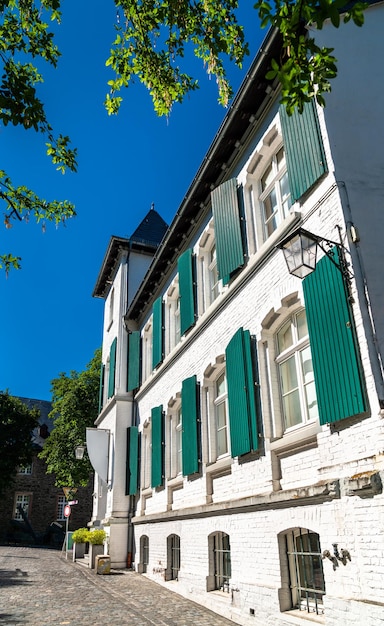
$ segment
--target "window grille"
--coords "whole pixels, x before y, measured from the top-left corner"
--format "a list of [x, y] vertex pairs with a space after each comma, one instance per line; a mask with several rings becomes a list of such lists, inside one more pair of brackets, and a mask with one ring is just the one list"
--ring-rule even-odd
[[322, 599], [325, 594], [325, 586], [320, 545], [319, 535], [306, 529], [297, 529], [286, 535], [288, 562], [289, 560], [290, 584], [292, 595], [292, 603], [294, 608], [310, 613], [323, 614], [324, 612]]

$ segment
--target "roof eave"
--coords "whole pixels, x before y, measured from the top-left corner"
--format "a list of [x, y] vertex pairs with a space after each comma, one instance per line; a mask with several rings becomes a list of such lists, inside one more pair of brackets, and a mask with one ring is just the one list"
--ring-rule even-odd
[[[266, 90], [271, 81], [266, 80], [265, 76], [272, 58], [280, 53], [281, 45], [281, 36], [277, 29], [270, 29], [265, 38], [231, 105], [208, 150], [205, 157], [187, 192], [164, 238], [153, 259], [150, 267], [126, 314], [126, 319], [138, 320], [145, 309], [148, 301], [160, 290], [158, 277], [165, 274], [166, 268], [173, 264], [188, 240], [188, 235], [194, 228], [206, 206], [212, 184], [218, 185], [225, 176], [225, 167], [237, 149], [237, 141], [246, 134], [248, 129], [255, 122], [255, 116], [266, 96]], [[182, 229], [183, 238], [180, 244], [180, 233]]]

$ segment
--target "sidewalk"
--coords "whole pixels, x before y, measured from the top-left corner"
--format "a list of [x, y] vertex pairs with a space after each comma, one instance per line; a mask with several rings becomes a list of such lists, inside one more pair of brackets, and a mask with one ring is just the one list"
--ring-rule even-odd
[[0, 626], [103, 626], [107, 625], [156, 626], [234, 626], [232, 622], [186, 599], [134, 572], [115, 570], [109, 575], [101, 576], [65, 558], [61, 552], [36, 548], [10, 547], [0, 546]]

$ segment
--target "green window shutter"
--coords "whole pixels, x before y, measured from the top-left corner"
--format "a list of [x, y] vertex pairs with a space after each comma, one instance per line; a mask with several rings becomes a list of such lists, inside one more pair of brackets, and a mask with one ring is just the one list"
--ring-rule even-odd
[[236, 179], [230, 179], [212, 191], [211, 195], [217, 254], [217, 262], [219, 277], [225, 285], [229, 282], [231, 273], [240, 267], [244, 265], [244, 254], [240, 221], [240, 216], [237, 192], [237, 183]]
[[189, 249], [181, 255], [178, 260], [179, 285], [180, 303], [180, 331], [182, 335], [195, 323], [195, 305], [194, 282], [194, 266], [193, 268], [194, 259], [192, 249]]
[[164, 467], [164, 423], [163, 408], [161, 404], [160, 406], [153, 408], [151, 412], [152, 430], [152, 453], [151, 476], [151, 486], [154, 488], [163, 485]]
[[160, 297], [153, 303], [153, 343], [152, 364], [153, 370], [163, 359], [163, 306], [162, 297]]
[[292, 200], [296, 202], [327, 170], [326, 159], [317, 115], [315, 102], [305, 103], [303, 113], [299, 114], [296, 108], [292, 116], [288, 116], [284, 105], [281, 105], [279, 110], [287, 164], [289, 182]]
[[[358, 347], [355, 332], [354, 320], [342, 274], [326, 255], [317, 263], [316, 270], [304, 279], [303, 285], [310, 342], [320, 422], [322, 424], [334, 422], [365, 412], [367, 408], [367, 402]], [[337, 262], [337, 249], [332, 251]]]
[[103, 407], [104, 387], [104, 380], [105, 368], [104, 364], [101, 364], [100, 371], [100, 375], [99, 396], [99, 407], [98, 412], [100, 413]]
[[129, 334], [128, 339], [128, 376], [127, 391], [131, 391], [138, 388], [140, 385], [140, 346], [141, 336], [140, 331], [134, 331]]
[[138, 427], [132, 426], [127, 428], [127, 448], [126, 479], [126, 495], [135, 495], [138, 490], [138, 465], [139, 443], [139, 438]]
[[233, 457], [258, 449], [257, 405], [256, 401], [251, 348], [251, 340], [249, 332], [240, 328], [231, 339], [226, 349], [226, 369], [228, 393], [228, 404], [231, 446], [231, 453]]
[[108, 392], [108, 398], [110, 398], [114, 395], [115, 391], [115, 382], [116, 360], [117, 338], [115, 338], [112, 343], [110, 349], [109, 371]]
[[198, 431], [198, 407], [197, 384], [196, 375], [182, 381], [181, 409], [182, 417], [182, 467], [183, 475], [187, 476], [197, 472], [199, 468]]

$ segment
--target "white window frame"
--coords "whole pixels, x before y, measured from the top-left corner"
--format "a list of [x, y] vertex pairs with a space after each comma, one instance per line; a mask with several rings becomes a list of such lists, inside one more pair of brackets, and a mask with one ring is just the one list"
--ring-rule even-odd
[[19, 466], [17, 472], [20, 475], [31, 475], [32, 473], [32, 463], [28, 464], [24, 465], [26, 466]]
[[142, 447], [141, 480], [142, 488], [146, 489], [150, 488], [151, 484], [151, 429], [150, 425], [149, 420], [145, 420], [144, 427], [142, 433]]
[[59, 495], [57, 499], [57, 518], [55, 518], [59, 521], [63, 521], [66, 519], [64, 514], [64, 510], [66, 503], [66, 497], [63, 495]]
[[114, 314], [115, 293], [115, 289], [113, 285], [112, 287], [109, 295], [109, 299], [108, 308], [109, 308], [108, 325], [107, 330], [109, 330], [113, 324]]
[[28, 519], [29, 519], [31, 511], [32, 498], [32, 494], [27, 492], [16, 492], [14, 498], [14, 512], [13, 519], [20, 521], [23, 521], [23, 517], [17, 508], [18, 504], [21, 504], [23, 509], [26, 514]]
[[182, 425], [181, 402], [181, 398], [180, 394], [177, 394], [177, 398], [169, 404], [167, 419], [167, 440], [166, 451], [167, 451], [166, 460], [167, 465], [166, 472], [168, 479], [173, 479], [182, 476]]
[[216, 253], [213, 256], [213, 251], [216, 251], [216, 246], [212, 221], [209, 225], [208, 229], [204, 232], [199, 242], [198, 263], [198, 289], [197, 294], [199, 314], [203, 314], [219, 297], [223, 290], [223, 285], [222, 281], [218, 276]]
[[[259, 340], [258, 351], [260, 363], [260, 374], [263, 380], [261, 388], [261, 399], [263, 410], [264, 433], [266, 438], [270, 440], [270, 448], [278, 454], [285, 449], [293, 450], [300, 447], [304, 441], [313, 440], [322, 429], [318, 419], [309, 420], [291, 428], [285, 429], [283, 409], [280, 390], [279, 357], [277, 347], [276, 334], [292, 316], [297, 315], [304, 307], [298, 293], [294, 292], [286, 295], [281, 301], [281, 307], [277, 309], [272, 308], [261, 323], [262, 331]], [[310, 345], [309, 338], [305, 338], [301, 346]]]
[[[274, 153], [266, 165], [259, 182], [259, 203], [262, 215], [263, 233], [263, 240], [265, 241], [272, 236], [279, 226], [289, 214], [292, 204], [290, 191], [284, 196], [282, 195], [281, 182], [284, 178], [289, 186], [285, 152], [282, 144]], [[275, 195], [275, 208], [269, 217], [266, 214], [266, 201], [274, 193]], [[264, 190], [262, 187], [262, 181], [269, 167], [271, 168], [272, 178]], [[282, 163], [279, 164], [277, 157], [282, 151], [283, 155]], [[268, 225], [273, 222], [275, 224], [270, 233]]]
[[181, 336], [180, 327], [180, 300], [178, 279], [176, 279], [168, 290], [165, 300], [165, 347], [165, 356], [171, 353], [173, 349], [177, 346], [180, 341]]
[[[225, 369], [217, 377], [214, 383], [214, 413], [216, 436], [216, 451], [218, 459], [229, 455], [230, 451], [229, 428], [228, 394], [227, 389], [227, 382]], [[219, 446], [219, 440], [222, 434], [224, 433], [226, 444], [225, 449], [220, 451]], [[219, 427], [219, 413], [223, 410], [224, 412], [224, 423]], [[223, 382], [224, 388], [223, 392], [219, 392], [218, 387], [219, 380]]]
[[142, 356], [142, 378], [143, 382], [149, 378], [153, 371], [152, 364], [153, 340], [153, 333], [152, 318], [145, 327], [143, 332], [142, 347], [143, 345]]
[[[311, 356], [310, 349], [310, 345], [308, 333], [300, 339], [298, 336], [298, 318], [304, 314], [306, 309], [301, 309], [290, 315], [278, 330], [275, 336], [277, 343], [279, 334], [290, 322], [290, 327], [292, 334], [293, 342], [288, 348], [280, 352], [277, 344], [276, 347], [276, 363], [279, 373], [281, 409], [284, 427], [284, 431], [286, 432], [292, 429], [301, 427], [310, 422], [314, 422], [318, 420], [318, 410], [314, 416], [310, 416], [306, 390], [311, 385], [316, 398], [315, 384], [313, 373], [313, 368], [311, 371], [312, 375], [306, 381], [302, 360], [302, 356], [306, 350]], [[295, 423], [289, 423], [287, 414], [284, 405], [284, 400], [296, 392], [299, 400], [300, 413], [301, 419]], [[283, 374], [281, 369], [289, 362], [294, 363], [297, 382], [295, 389], [291, 388], [288, 392], [284, 392]]]
[[[286, 164], [276, 173], [276, 178], [269, 184], [267, 189], [262, 190], [261, 183], [262, 178], [271, 163], [275, 158], [280, 149], [284, 147], [280, 126], [280, 120], [278, 114], [275, 119], [259, 142], [249, 160], [246, 170], [244, 181], [242, 181], [244, 186], [244, 199], [246, 219], [247, 236], [249, 255], [255, 254], [266, 241], [272, 236], [276, 229], [267, 237], [265, 231], [263, 202], [271, 190], [273, 185], [280, 181], [287, 171]], [[281, 219], [280, 224], [287, 218], [292, 211], [293, 204], [291, 202], [289, 208], [285, 215], [280, 215]]]
[[[221, 356], [216, 359], [215, 365], [208, 367], [204, 375], [203, 396], [203, 419], [206, 424], [207, 440], [207, 450], [206, 457], [208, 463], [213, 463], [222, 458], [226, 458], [230, 457], [230, 439], [229, 418], [226, 375], [224, 360], [224, 356]], [[223, 406], [225, 409], [226, 423], [222, 430], [225, 428], [227, 444], [227, 450], [219, 454], [218, 433], [218, 409]], [[224, 375], [225, 387], [225, 391], [218, 396], [217, 393], [217, 382]]]

